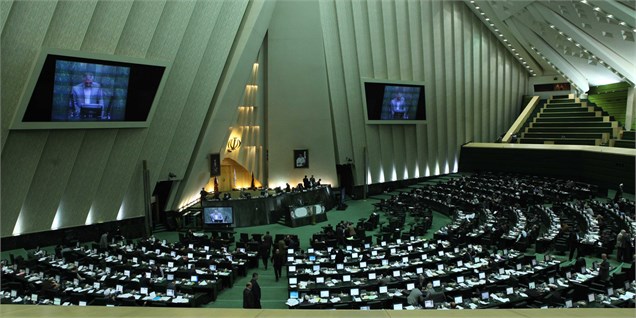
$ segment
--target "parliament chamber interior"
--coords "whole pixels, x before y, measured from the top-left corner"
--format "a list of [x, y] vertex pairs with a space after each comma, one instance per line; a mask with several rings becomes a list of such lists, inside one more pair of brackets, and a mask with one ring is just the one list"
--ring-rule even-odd
[[633, 1], [370, 0], [106, 1], [6, 1], [1, 1], [2, 151], [0, 166], [0, 316], [11, 317], [359, 317], [634, 317], [636, 305], [636, 179], [636, 75], [634, 62], [636, 11]]

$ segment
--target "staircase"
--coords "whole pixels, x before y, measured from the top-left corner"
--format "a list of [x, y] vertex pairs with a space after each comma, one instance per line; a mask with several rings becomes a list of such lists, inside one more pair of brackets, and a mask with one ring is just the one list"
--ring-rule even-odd
[[166, 225], [162, 223], [155, 223], [154, 226], [153, 231], [151, 232], [155, 233], [162, 232], [166, 232], [168, 230]]
[[599, 107], [579, 99], [557, 98], [547, 99], [547, 103], [530, 119], [516, 142], [527, 144], [557, 144], [580, 145], [607, 145], [609, 140], [618, 136], [620, 127], [616, 121]]
[[610, 145], [614, 147], [626, 148], [630, 148], [632, 149], [636, 148], [636, 138], [635, 131], [633, 130], [631, 131], [624, 131], [622, 135], [619, 139], [614, 139], [610, 141]]

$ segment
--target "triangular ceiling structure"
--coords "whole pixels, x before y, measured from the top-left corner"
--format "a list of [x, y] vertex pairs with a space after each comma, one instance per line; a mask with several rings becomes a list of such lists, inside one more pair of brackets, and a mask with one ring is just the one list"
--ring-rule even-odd
[[586, 0], [532, 1], [498, 1], [466, 0], [467, 4], [473, 11], [519, 60], [532, 76], [544, 76], [559, 75], [568, 81], [580, 92], [588, 91], [589, 87], [619, 82], [636, 83], [636, 44], [634, 40], [636, 33], [636, 13], [634, 1], [605, 0], [601, 1]]

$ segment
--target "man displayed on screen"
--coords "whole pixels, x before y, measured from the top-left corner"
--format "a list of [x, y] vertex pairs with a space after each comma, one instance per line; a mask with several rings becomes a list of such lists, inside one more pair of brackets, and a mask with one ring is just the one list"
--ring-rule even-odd
[[213, 223], [223, 223], [224, 221], [224, 217], [222, 213], [218, 210], [213, 210], [210, 214], [210, 219], [211, 219]]
[[401, 94], [395, 94], [390, 102], [391, 110], [391, 115], [393, 119], [408, 119], [408, 115], [407, 114], [408, 108], [406, 105], [404, 96]]
[[104, 118], [104, 98], [102, 89], [100, 84], [93, 81], [94, 77], [93, 73], [89, 72], [85, 73], [83, 82], [73, 86], [71, 92], [70, 118], [84, 118], [89, 117]]

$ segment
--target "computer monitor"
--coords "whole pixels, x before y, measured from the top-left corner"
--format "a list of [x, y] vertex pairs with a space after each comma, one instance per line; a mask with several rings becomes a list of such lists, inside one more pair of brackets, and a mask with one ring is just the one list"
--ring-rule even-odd
[[320, 271], [320, 267], [321, 269], [320, 265], [316, 265], [318, 264], [314, 265], [313, 266], [313, 271]]
[[441, 285], [441, 281], [439, 280], [433, 280], [432, 284], [434, 288], [435, 287], [440, 287]]
[[320, 293], [320, 297], [323, 298], [329, 298], [329, 291], [327, 290], [321, 290]]
[[445, 251], [442, 250], [438, 251], [438, 256], [444, 256], [444, 252]]
[[314, 255], [309, 255], [309, 258], [308, 256], [309, 261], [313, 262], [316, 261], [316, 256]]
[[238, 252], [242, 254], [246, 254], [246, 248], [240, 247], [242, 248], [238, 248]]
[[398, 304], [393, 304], [393, 310], [403, 310], [403, 304], [401, 303], [396, 303]]
[[393, 270], [393, 276], [396, 277], [400, 277], [401, 275], [401, 271], [399, 270]]
[[459, 284], [464, 283], [464, 276], [458, 276], [457, 279], [457, 283]]
[[296, 267], [295, 265], [291, 265], [289, 266], [288, 267], [288, 271], [291, 272], [296, 272]]
[[381, 294], [388, 293], [388, 287], [386, 286], [379, 286], [379, 291], [377, 291]]
[[360, 255], [356, 252], [354, 252], [351, 254], [351, 258], [358, 258], [359, 256]]
[[501, 275], [505, 274], [505, 269], [503, 268], [499, 268], [498, 273]]
[[360, 293], [359, 288], [351, 288], [350, 291], [350, 296], [359, 296]]
[[294, 260], [294, 256], [288, 256], [287, 259], [288, 262], [293, 262]]
[[406, 289], [409, 290], [409, 291], [414, 289], [415, 288], [415, 284], [413, 283], [409, 283], [406, 285]]
[[344, 282], [350, 282], [351, 280], [351, 275], [343, 275], [342, 280]]
[[299, 292], [297, 291], [290, 291], [289, 294], [289, 298], [292, 299], [298, 299], [299, 295]]
[[330, 259], [333, 260], [335, 260], [336, 256], [337, 255], [333, 254], [331, 256], [330, 254]]
[[610, 288], [607, 288], [607, 295], [610, 296], [614, 295], [614, 289], [612, 287], [608, 287]]
[[315, 249], [314, 251], [314, 248], [308, 248], [307, 251], [308, 254], [314, 253]]
[[595, 295], [594, 293], [590, 293], [587, 295], [588, 301], [589, 302], [594, 302], [595, 300]]
[[412, 245], [408, 245], [407, 247], [407, 251], [413, 251], [413, 246]]
[[506, 295], [510, 295], [513, 294], [514, 290], [513, 291], [513, 287], [507, 287], [506, 290]]
[[424, 307], [425, 308], [434, 308], [434, 304], [433, 300], [425, 300]]
[[417, 269], [416, 267], [416, 274], [421, 274], [423, 273], [423, 269], [422, 267], [418, 267]]
[[422, 254], [421, 257], [422, 260], [426, 260], [428, 257], [428, 255], [426, 254]]
[[536, 287], [536, 286], [535, 282], [529, 282], [528, 284], [528, 288], [531, 289], [535, 289]]
[[198, 276], [196, 275], [191, 275], [190, 280], [192, 282], [196, 282], [194, 283], [198, 282]]
[[370, 310], [370, 306], [360, 306], [360, 310]]
[[378, 254], [379, 253], [375, 250], [371, 251], [371, 253], [372, 256], [377, 256]]
[[485, 300], [489, 300], [489, 292], [485, 291], [487, 292], [482, 292], [481, 295], [481, 299], [487, 301]]
[[169, 282], [170, 281], [174, 280], [174, 274], [167, 274], [166, 278]]
[[385, 266], [389, 264], [389, 263], [388, 259], [383, 259], [381, 263], [383, 267], [384, 266]]
[[146, 287], [140, 287], [140, 293], [143, 295], [147, 295], [148, 293], [148, 288]]
[[555, 282], [555, 278], [553, 277], [549, 277], [548, 280], [549, 284], [554, 284]]
[[116, 285], [116, 288], [115, 288], [117, 292], [122, 293], [123, 293], [123, 285]]
[[375, 280], [377, 277], [376, 273], [374, 272], [372, 272], [368, 274], [368, 279], [371, 280]]
[[211, 271], [216, 271], [217, 268], [216, 265], [209, 265], [210, 272]]
[[340, 263], [338, 264], [336, 264], [336, 269], [339, 270], [343, 270], [344, 268], [344, 264]]
[[291, 277], [287, 280], [289, 281], [289, 285], [296, 285], [297, 283], [298, 282], [296, 277]]
[[287, 250], [287, 254], [294, 254], [294, 249], [292, 248], [288, 248]]
[[516, 270], [520, 271], [522, 268], [522, 264], [518, 263], [517, 265], [516, 263]]
[[401, 244], [402, 242], [402, 240], [401, 239], [397, 239], [396, 242], [397, 244]]
[[457, 267], [462, 267], [463, 265], [463, 261], [462, 260], [458, 260], [457, 263]]
[[382, 241], [380, 245], [384, 247], [385, 245], [386, 247], [387, 243], [386, 241]]
[[486, 278], [486, 274], [483, 272], [479, 272], [478, 274], [478, 278], [480, 279], [484, 279]]
[[443, 269], [444, 271], [444, 264], [438, 264], [437, 266], [438, 270], [442, 271]]
[[151, 279], [150, 278], [152, 277], [152, 273], [148, 272], [145, 273], [145, 278]]
[[175, 267], [174, 266], [174, 262], [168, 262], [168, 264], [167, 264], [169, 268]]
[[129, 271], [131, 270], [124, 270], [124, 276], [130, 277], [131, 272]]
[[365, 243], [364, 246], [365, 249], [369, 249], [371, 246], [371, 244], [367, 243]]
[[353, 249], [354, 248], [350, 245], [346, 246], [346, 248], [347, 251], [352, 251]]
[[402, 263], [409, 263], [409, 258], [407, 256], [403, 256], [405, 257], [402, 257]]
[[565, 303], [565, 307], [568, 308], [572, 308], [572, 300], [566, 300]]
[[316, 277], [316, 284], [320, 284], [325, 283], [325, 278], [323, 277]]
[[391, 248], [390, 250], [390, 254], [392, 255], [396, 255], [397, 253], [396, 249], [395, 248]]
[[367, 267], [367, 263], [364, 261], [362, 262], [360, 262], [359, 265], [360, 268], [365, 268]]

